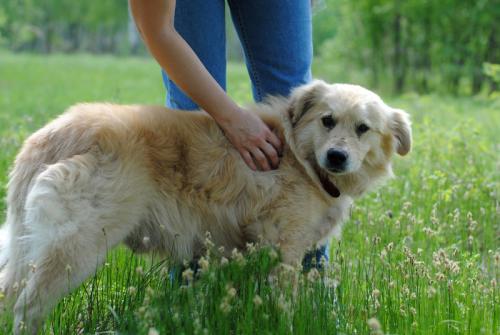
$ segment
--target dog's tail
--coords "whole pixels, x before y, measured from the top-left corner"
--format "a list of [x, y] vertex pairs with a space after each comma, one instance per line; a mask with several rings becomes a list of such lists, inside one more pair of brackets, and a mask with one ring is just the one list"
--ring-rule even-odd
[[8, 234], [7, 230], [7, 226], [5, 223], [0, 229], [0, 271], [4, 268], [7, 262], [8, 258], [6, 252], [5, 252], [8, 247], [8, 242], [7, 238]]
[[24, 224], [25, 210], [25, 204], [32, 182], [40, 172], [41, 164], [32, 164], [31, 159], [27, 153], [22, 151], [18, 156], [9, 177], [7, 197], [7, 216], [6, 221], [0, 228], [0, 294], [10, 295], [14, 284], [26, 276], [28, 266], [25, 259], [26, 250], [22, 242], [23, 237], [26, 236], [26, 228]]

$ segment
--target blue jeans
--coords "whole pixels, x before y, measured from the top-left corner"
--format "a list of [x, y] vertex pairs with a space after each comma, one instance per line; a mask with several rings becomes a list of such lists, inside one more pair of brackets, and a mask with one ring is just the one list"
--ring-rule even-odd
[[[312, 46], [312, 24], [310, 0], [228, 0], [231, 16], [243, 48], [246, 64], [252, 83], [254, 101], [261, 101], [268, 95], [277, 95], [288, 96], [292, 89], [311, 80]], [[226, 90], [226, 47], [225, 24], [225, 0], [177, 0], [175, 13], [174, 24], [177, 31], [192, 48], [206, 68], [224, 90]], [[168, 77], [166, 73], [162, 71], [164, 83], [167, 90], [166, 105], [171, 108], [187, 110], [199, 109], [197, 105], [178, 88]], [[329, 257], [327, 247], [307, 255], [304, 261], [306, 267], [315, 258], [319, 262], [321, 256]]]

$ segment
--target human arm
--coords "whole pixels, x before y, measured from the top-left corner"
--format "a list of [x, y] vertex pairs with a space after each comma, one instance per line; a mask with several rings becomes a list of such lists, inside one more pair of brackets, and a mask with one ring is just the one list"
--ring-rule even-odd
[[277, 167], [279, 163], [278, 153], [281, 149], [281, 143], [277, 136], [255, 115], [241, 108], [232, 100], [228, 96], [206, 69], [191, 48], [176, 31], [173, 24], [175, 7], [175, 0], [129, 0], [132, 14], [144, 41], [152, 55], [175, 83], [194, 101], [214, 118], [224, 132], [226, 136], [238, 151], [248, 166], [253, 169], [268, 170], [272, 167]]

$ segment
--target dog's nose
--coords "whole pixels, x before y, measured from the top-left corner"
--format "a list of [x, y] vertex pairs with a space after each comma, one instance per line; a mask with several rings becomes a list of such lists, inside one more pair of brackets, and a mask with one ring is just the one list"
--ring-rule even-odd
[[343, 150], [333, 149], [329, 149], [327, 153], [327, 159], [330, 166], [331, 167], [337, 170], [344, 170], [348, 157], [348, 156], [347, 152]]

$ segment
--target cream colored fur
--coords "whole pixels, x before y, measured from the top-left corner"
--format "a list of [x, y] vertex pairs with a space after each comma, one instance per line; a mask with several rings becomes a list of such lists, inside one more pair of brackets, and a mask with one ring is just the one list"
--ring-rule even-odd
[[[210, 232], [214, 242], [229, 251], [234, 248], [243, 249], [246, 242], [257, 241], [280, 247], [285, 264], [299, 263], [307, 250], [327, 240], [346, 218], [353, 200], [392, 172], [390, 161], [394, 151], [405, 155], [411, 147], [411, 132], [407, 115], [384, 104], [377, 95], [357, 86], [339, 84], [331, 85], [316, 81], [295, 90], [290, 98], [272, 98], [267, 103], [251, 106], [283, 139], [285, 146], [279, 170], [267, 172], [255, 172], [249, 169], [212, 119], [204, 112], [184, 112], [149, 106], [124, 106], [108, 104], [78, 104], [27, 139], [11, 170], [7, 201], [7, 220], [0, 232], [0, 288], [14, 304], [15, 332], [19, 332], [22, 321], [34, 334], [44, 317], [62, 297], [89, 277], [104, 260], [107, 250], [123, 242], [133, 250], [142, 252], [155, 251], [179, 261], [196, 258], [203, 253], [202, 245], [206, 232]], [[350, 154], [349, 169], [344, 174], [333, 173], [324, 166], [325, 149], [340, 146]], [[316, 167], [340, 189], [340, 197], [332, 197], [323, 189]], [[333, 112], [338, 125], [331, 130], [324, 129], [320, 117]], [[370, 131], [360, 137], [353, 129], [359, 121], [370, 124]]]

